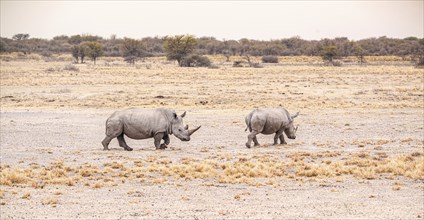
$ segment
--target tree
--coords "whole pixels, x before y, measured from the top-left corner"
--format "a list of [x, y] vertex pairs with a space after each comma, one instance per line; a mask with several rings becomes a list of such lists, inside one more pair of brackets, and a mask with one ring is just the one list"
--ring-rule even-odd
[[332, 63], [334, 58], [337, 56], [337, 47], [335, 46], [324, 46], [322, 49], [321, 56], [324, 61], [328, 61], [328, 62]]
[[16, 34], [11, 38], [14, 40], [18, 40], [18, 41], [22, 40], [26, 40], [30, 38], [28, 37], [31, 35], [27, 34]]
[[0, 53], [5, 52], [9, 51], [8, 50], [7, 46], [8, 48], [8, 46], [6, 42], [2, 39], [0, 39]]
[[72, 56], [76, 59], [76, 63], [80, 62], [79, 61], [79, 46], [73, 46], [72, 51]]
[[86, 55], [87, 56], [89, 48], [88, 48], [86, 44], [79, 44], [81, 45], [76, 45], [72, 47], [72, 56], [76, 59], [76, 63], [78, 63], [80, 57], [81, 60], [81, 63], [84, 63], [84, 59]]
[[130, 64], [134, 65], [136, 60], [149, 56], [149, 55], [146, 51], [144, 46], [141, 41], [129, 38], [124, 38], [124, 41], [122, 42], [121, 51], [122, 55], [124, 58], [124, 60]]
[[71, 36], [68, 40], [68, 43], [77, 45], [81, 43], [82, 41], [82, 39], [80, 35], [75, 35]]
[[231, 52], [229, 50], [225, 50], [224, 49], [223, 54], [226, 58], [226, 62], [230, 62]]
[[93, 41], [92, 42], [88, 42], [84, 44], [87, 46], [87, 54], [93, 61], [95, 65], [96, 63], [97, 58], [101, 56], [103, 53], [103, 49], [101, 44], [97, 42]]
[[418, 57], [418, 61], [417, 66], [422, 66], [420, 67], [424, 66], [424, 38], [422, 38], [418, 40], [419, 44], [418, 48], [416, 49], [417, 53], [416, 51], [416, 56]]
[[169, 36], [165, 38], [164, 44], [164, 48], [167, 54], [167, 59], [170, 60], [177, 60], [179, 66], [182, 66], [182, 59], [191, 53], [194, 49], [197, 43], [196, 39], [191, 35], [176, 35], [174, 36]]
[[361, 64], [365, 63], [365, 57], [364, 59], [365, 53], [364, 49], [360, 46], [356, 45], [354, 51], [355, 56], [357, 57], [360, 64], [363, 65]]

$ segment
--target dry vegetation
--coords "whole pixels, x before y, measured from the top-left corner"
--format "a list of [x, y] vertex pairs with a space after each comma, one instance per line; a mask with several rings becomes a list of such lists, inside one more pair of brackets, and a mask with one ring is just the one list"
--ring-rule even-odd
[[[212, 59], [221, 65], [219, 69], [194, 68], [180, 68], [162, 58], [153, 58], [135, 68], [127, 65], [117, 58], [94, 65], [75, 65], [80, 71], [67, 70], [68, 62], [44, 62], [35, 60], [12, 62], [2, 62], [1, 84], [2, 89], [1, 102], [3, 108], [43, 108], [47, 107], [62, 108], [121, 108], [129, 106], [197, 108], [206, 109], [250, 109], [256, 106], [290, 106], [303, 109], [330, 108], [403, 108], [407, 107], [423, 108], [423, 87], [421, 81], [422, 71], [411, 66], [396, 65], [376, 66], [349, 66], [338, 68], [307, 64], [312, 61], [303, 61], [307, 59], [315, 60], [319, 58], [296, 57], [280, 65], [265, 65], [266, 68], [232, 68], [230, 63], [224, 63], [224, 57], [217, 57]], [[287, 65], [291, 63], [299, 63], [303, 65]]]
[[58, 162], [36, 169], [20, 169], [5, 165], [0, 168], [1, 185], [42, 188], [48, 185], [58, 185], [73, 186], [84, 185], [99, 188], [106, 186], [115, 186], [126, 181], [145, 181], [155, 184], [160, 184], [166, 181], [167, 177], [185, 180], [202, 179], [209, 180], [212, 184], [221, 183], [244, 183], [256, 185], [266, 184], [267, 179], [284, 177], [289, 179], [314, 178], [354, 177], [360, 179], [394, 179], [400, 175], [415, 180], [424, 180], [424, 153], [417, 152], [410, 155], [388, 157], [384, 154], [371, 155], [366, 152], [351, 154], [344, 158], [340, 158], [340, 153], [327, 152], [318, 153], [298, 152], [287, 155], [287, 160], [278, 158], [268, 155], [245, 157], [241, 156], [224, 161], [208, 160], [200, 160], [192, 158], [184, 158], [179, 161], [173, 162], [167, 159], [159, 159], [149, 162], [145, 161], [141, 167], [117, 162], [108, 163], [101, 167], [87, 163], [73, 167], [63, 165], [63, 162]]
[[[2, 216], [10, 217], [36, 218], [198, 218], [200, 212], [204, 218], [238, 218], [248, 216], [255, 218], [272, 218], [284, 216], [291, 218], [367, 218], [373, 209], [369, 204], [381, 207], [379, 214], [387, 218], [422, 218], [423, 214], [420, 203], [424, 178], [423, 127], [422, 116], [424, 87], [422, 71], [407, 64], [397, 57], [367, 57], [367, 65], [362, 66], [347, 62], [341, 67], [324, 67], [320, 57], [279, 57], [280, 64], [263, 64], [264, 68], [232, 68], [232, 61], [243, 58], [233, 56], [229, 63], [224, 56], [209, 57], [218, 68], [181, 68], [161, 57], [150, 58], [131, 67], [120, 58], [104, 58], [96, 66], [89, 64], [70, 64], [71, 58], [65, 55], [53, 56], [48, 60], [32, 55], [17, 57], [13, 55], [2, 55], [0, 81], [1, 127], [0, 203]], [[101, 151], [100, 142], [104, 134], [104, 121], [114, 109], [129, 107], [167, 107], [188, 111], [187, 124], [202, 124], [202, 128], [190, 142], [180, 142], [174, 138], [169, 148], [163, 151], [153, 151], [151, 140], [145, 142], [128, 140], [134, 148], [134, 152], [125, 152], [112, 141], [112, 151]], [[300, 109], [298, 138], [287, 145], [271, 146], [271, 141], [263, 136], [258, 137], [261, 147], [245, 149], [244, 115], [253, 108], [262, 106], [283, 106], [293, 110]], [[119, 216], [114, 210], [102, 212], [104, 206], [119, 207], [123, 214]], [[300, 215], [305, 210], [311, 211], [311, 215]], [[51, 208], [59, 210], [52, 216]], [[404, 201], [402, 196], [415, 198]], [[252, 58], [252, 62], [259, 62], [259, 58]], [[357, 199], [363, 194], [367, 200]], [[351, 195], [359, 189], [360, 193]]]

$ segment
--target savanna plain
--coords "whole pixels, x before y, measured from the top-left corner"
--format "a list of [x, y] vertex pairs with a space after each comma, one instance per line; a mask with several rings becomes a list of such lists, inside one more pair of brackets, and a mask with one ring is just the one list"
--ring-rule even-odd
[[[182, 68], [162, 57], [148, 58], [132, 67], [119, 58], [102, 58], [94, 65], [88, 61], [84, 64], [73, 64], [70, 56], [64, 55], [45, 58], [37, 55], [7, 54], [1, 56], [1, 118], [0, 215], [4, 219], [245, 219], [424, 219], [424, 183], [423, 122], [424, 112], [423, 69], [416, 68], [408, 62], [396, 57], [366, 57], [368, 63], [362, 66], [350, 61], [339, 67], [323, 66], [319, 57], [280, 57], [280, 64], [262, 64], [262, 68], [234, 67], [221, 56], [210, 57], [215, 64], [215, 68]], [[111, 142], [109, 151], [104, 151], [101, 142], [105, 136], [105, 121], [114, 111], [128, 107], [151, 108], [160, 107], [173, 108], [179, 113], [187, 112], [184, 122], [192, 127], [202, 125], [201, 129], [193, 134], [190, 142], [182, 142], [173, 136], [167, 150], [155, 150], [152, 139], [142, 140], [125, 139], [134, 150], [129, 152], [119, 147], [116, 139]], [[273, 135], [258, 135], [259, 146], [249, 149], [245, 147], [248, 133], [243, 118], [256, 107], [286, 107], [290, 113], [300, 112], [294, 123], [299, 126], [296, 140], [286, 139], [288, 145], [273, 145]]]

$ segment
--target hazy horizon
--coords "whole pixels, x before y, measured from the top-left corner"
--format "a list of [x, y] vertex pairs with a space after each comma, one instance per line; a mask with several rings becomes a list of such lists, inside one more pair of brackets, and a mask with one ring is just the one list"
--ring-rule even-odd
[[49, 39], [61, 35], [89, 34], [109, 38], [113, 33], [119, 37], [129, 37], [136, 38], [184, 34], [191, 34], [197, 37], [205, 37], [210, 36], [219, 39], [232, 39], [237, 40], [243, 38], [262, 40], [289, 38], [295, 36], [308, 40], [318, 40], [325, 38], [346, 37], [353, 40], [385, 36], [392, 38], [403, 38], [412, 36], [422, 38], [424, 34], [424, 1], [299, 1], [202, 1], [99, 1], [9, 1], [1, 0], [1, 36], [11, 38], [14, 34], [27, 33], [32, 37]]

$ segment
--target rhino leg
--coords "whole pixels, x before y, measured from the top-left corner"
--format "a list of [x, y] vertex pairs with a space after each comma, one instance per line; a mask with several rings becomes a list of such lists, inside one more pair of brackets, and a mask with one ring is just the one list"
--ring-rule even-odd
[[[254, 146], [260, 146], [259, 142], [258, 141], [256, 136], [254, 136], [252, 140], [253, 140], [254, 144]], [[249, 126], [249, 131], [252, 132], [252, 130]]]
[[280, 142], [280, 144], [285, 145], [287, 145], [287, 143], [284, 138], [284, 134], [283, 133], [279, 136]]
[[254, 137], [253, 138], [254, 146], [260, 146], [260, 144], [259, 144], [256, 136]]
[[246, 144], [246, 147], [249, 148], [251, 147], [251, 143], [254, 138], [256, 138], [256, 136], [259, 132], [253, 130], [248, 136], [248, 140]]
[[164, 139], [164, 144], [163, 142], [160, 146], [161, 149], [163, 149], [167, 148], [167, 144], [168, 146], [170, 142], [170, 138], [168, 134], [164, 134], [163, 141]]
[[104, 148], [104, 150], [109, 150], [108, 146], [113, 138], [117, 137], [123, 133], [123, 126], [120, 120], [119, 119], [109, 118], [106, 122], [106, 136], [102, 142], [102, 144]]
[[117, 137], [120, 147], [124, 148], [127, 151], [132, 151], [133, 149], [127, 145], [124, 138], [124, 134], [123, 133]]
[[[164, 144], [160, 144], [161, 140], [167, 138], [164, 136], [166, 136], [164, 132], [159, 132], [161, 133], [156, 133], [154, 136], [154, 144], [157, 150], [158, 149], [165, 149], [166, 147], [166, 145]], [[169, 135], [168, 138], [169, 140]], [[165, 141], [166, 143], [166, 140]]]
[[114, 137], [106, 136], [102, 142], [102, 144], [104, 148], [104, 150], [109, 150], [108, 146], [111, 141]]
[[278, 145], [278, 141], [279, 137], [278, 132], [277, 135], [276, 133], [274, 137], [274, 141], [273, 145]]
[[284, 141], [285, 143], [283, 133], [284, 130], [280, 130], [278, 131], [277, 131], [274, 137], [274, 141], [273, 145], [278, 145], [278, 140], [279, 138], [281, 142], [281, 138], [283, 138], [283, 141], [281, 143], [282, 145]]

